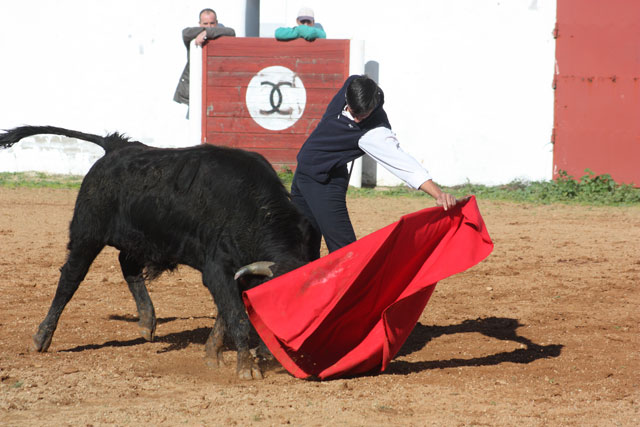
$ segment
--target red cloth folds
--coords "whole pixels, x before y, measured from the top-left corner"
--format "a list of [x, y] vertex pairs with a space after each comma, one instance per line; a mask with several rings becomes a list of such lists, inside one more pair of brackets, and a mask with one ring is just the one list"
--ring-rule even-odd
[[493, 246], [474, 197], [447, 211], [439, 207], [425, 209], [402, 217], [398, 221], [324, 257], [248, 291], [243, 296], [251, 322], [277, 360], [293, 375], [299, 378], [316, 377], [324, 379], [355, 375], [375, 369], [384, 370], [408, 337], [422, 313], [438, 281], [472, 267], [489, 255]]

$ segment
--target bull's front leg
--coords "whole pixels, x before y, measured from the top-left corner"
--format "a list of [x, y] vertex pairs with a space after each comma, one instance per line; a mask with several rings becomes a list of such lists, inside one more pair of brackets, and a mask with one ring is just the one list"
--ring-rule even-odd
[[119, 256], [119, 260], [122, 272], [131, 293], [135, 301], [139, 317], [138, 326], [140, 335], [147, 341], [153, 341], [156, 327], [156, 319], [154, 307], [147, 290], [143, 271], [144, 267], [142, 263], [137, 262], [131, 258], [125, 252], [120, 252]]
[[[236, 369], [238, 377], [242, 379], [262, 379], [263, 375], [256, 361], [250, 352], [249, 343], [249, 337], [251, 326], [236, 284], [232, 277], [225, 275], [215, 263], [208, 263], [203, 272], [203, 282], [210, 292], [218, 308], [218, 315], [224, 323], [220, 329], [231, 339], [237, 350], [237, 365]], [[211, 345], [218, 345], [215, 335]]]

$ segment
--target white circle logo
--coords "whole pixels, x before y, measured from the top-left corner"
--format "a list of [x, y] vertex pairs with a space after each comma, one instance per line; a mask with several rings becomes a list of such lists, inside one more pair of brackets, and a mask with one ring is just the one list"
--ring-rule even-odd
[[291, 70], [282, 66], [271, 66], [261, 70], [252, 78], [247, 88], [246, 97], [246, 104], [251, 117], [263, 128], [276, 131], [288, 128], [295, 124], [303, 114], [306, 103], [306, 91], [300, 78]]

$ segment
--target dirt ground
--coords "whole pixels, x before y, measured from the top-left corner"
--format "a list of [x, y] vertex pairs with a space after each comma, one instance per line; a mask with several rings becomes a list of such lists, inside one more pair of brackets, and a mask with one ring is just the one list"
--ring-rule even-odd
[[[640, 426], [640, 208], [603, 208], [556, 205], [540, 206], [479, 200], [479, 206], [496, 247], [486, 261], [465, 272], [440, 282], [409, 340], [384, 373], [323, 382], [296, 379], [278, 366], [271, 366], [261, 381], [241, 381], [235, 377], [235, 352], [225, 352], [226, 367], [213, 369], [204, 365], [204, 344], [217, 312], [196, 271], [183, 267], [149, 285], [159, 321], [156, 341], [147, 343], [137, 333], [135, 304], [119, 271], [116, 250], [104, 249], [63, 314], [48, 353], [30, 353], [31, 336], [47, 312], [66, 253], [67, 230], [76, 194], [75, 190], [0, 189], [0, 425], [282, 425], [327, 425], [560, 426]], [[361, 237], [431, 203], [423, 198], [350, 198], [349, 205], [356, 231]]]

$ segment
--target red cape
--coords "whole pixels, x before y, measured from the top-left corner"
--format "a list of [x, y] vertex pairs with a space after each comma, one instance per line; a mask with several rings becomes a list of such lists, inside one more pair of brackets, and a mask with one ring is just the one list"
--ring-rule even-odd
[[438, 281], [469, 268], [481, 261], [492, 251], [493, 245], [477, 206], [475, 196], [447, 211], [439, 207], [426, 209], [404, 216], [398, 221], [324, 257], [245, 292], [243, 296], [251, 322], [276, 359], [293, 375], [299, 378], [316, 377], [323, 379], [352, 375], [377, 369], [383, 371], [408, 337], [422, 313]]

